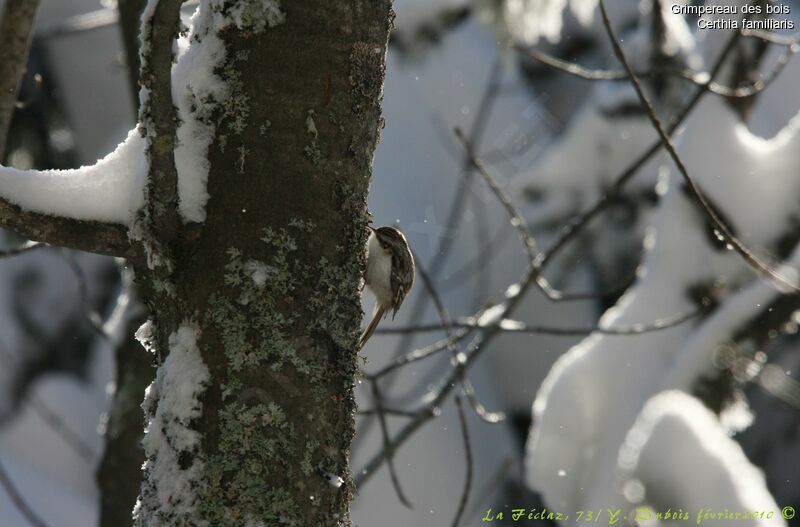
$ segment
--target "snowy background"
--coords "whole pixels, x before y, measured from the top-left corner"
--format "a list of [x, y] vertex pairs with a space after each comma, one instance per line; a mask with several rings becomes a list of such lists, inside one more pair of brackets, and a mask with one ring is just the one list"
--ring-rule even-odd
[[[540, 507], [567, 512], [647, 506], [657, 510], [765, 510], [777, 513], [772, 519], [743, 525], [787, 525], [778, 512], [786, 505], [800, 506], [800, 361], [797, 335], [800, 301], [754, 273], [709, 230], [668, 158], [657, 154], [617, 199], [544, 273], [554, 286], [569, 292], [609, 291], [597, 298], [553, 303], [533, 288], [512, 318], [530, 325], [559, 328], [629, 328], [696, 310], [699, 314], [682, 325], [632, 336], [595, 332], [585, 337], [502, 332], [468, 371], [481, 403], [490, 411], [504, 412], [506, 419], [490, 425], [466, 409], [474, 460], [474, 479], [462, 525], [478, 525], [485, 512]], [[529, 46], [592, 68], [618, 69], [592, 0], [395, 0], [396, 27], [389, 53], [384, 104], [386, 124], [375, 160], [370, 206], [376, 224], [396, 224], [406, 233], [421, 266], [429, 272], [451, 316], [457, 320], [503, 301], [506, 289], [525, 271], [526, 257], [502, 207], [470, 168], [452, 129], [462, 127], [501, 186], [525, 214], [540, 248], [547, 248], [568, 219], [591, 206], [621, 172], [657, 138], [628, 82], [590, 82], [543, 66], [512, 50], [509, 44]], [[12, 484], [48, 526], [87, 527], [97, 522], [96, 467], [102, 453], [105, 412], [114, 389], [114, 347], [128, 338], [119, 263], [106, 258], [42, 248], [0, 260], [0, 465]], [[704, 96], [675, 140], [688, 169], [737, 236], [791, 279], [800, 262], [796, 247], [800, 193], [800, 63], [793, 59], [745, 112], [713, 93]], [[124, 140], [135, 115], [112, 3], [93, 0], [43, 0], [29, 69], [44, 79], [39, 89], [27, 78], [22, 98], [32, 102], [16, 115], [4, 165], [20, 168], [71, 168], [100, 159]], [[403, 444], [394, 458], [398, 476], [413, 509], [400, 504], [385, 466], [361, 486], [352, 508], [356, 526], [450, 526], [461, 495], [466, 468], [457, 412], [449, 399], [434, 418]], [[608, 0], [609, 14], [635, 67], [646, 71], [655, 57], [681, 67], [707, 72], [730, 35], [724, 31], [695, 31], [695, 20], [669, 15], [655, 17], [650, 1]], [[400, 369], [380, 384], [390, 408], [420, 408], [451, 366], [445, 353]], [[441, 332], [375, 336], [365, 350], [367, 372], [376, 371], [400, 355], [444, 337]], [[358, 418], [352, 465], [356, 474], [382, 448], [380, 427], [373, 415]], [[419, 282], [391, 327], [438, 322], [435, 307]], [[670, 77], [656, 90], [655, 107], [665, 118], [676, 114], [696, 86]], [[7, 492], [0, 492], [0, 526], [30, 526]], [[787, 48], [773, 44], [752, 66], [767, 76]], [[361, 407], [374, 406], [368, 385], [358, 385]], [[396, 433], [408, 418], [388, 416], [389, 432]], [[664, 36], [654, 45], [654, 20], [662, 20]], [[718, 80], [724, 84], [737, 68], [730, 64]], [[5, 233], [9, 248], [24, 242]]]

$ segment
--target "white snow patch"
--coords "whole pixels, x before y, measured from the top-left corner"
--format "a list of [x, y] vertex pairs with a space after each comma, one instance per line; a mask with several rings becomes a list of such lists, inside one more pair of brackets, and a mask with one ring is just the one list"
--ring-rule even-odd
[[481, 314], [476, 323], [477, 327], [485, 327], [495, 325], [502, 319], [506, 311], [506, 306], [502, 304], [497, 304], [487, 309]]
[[555, 43], [559, 41], [562, 28], [562, 12], [567, 4], [567, 0], [508, 0], [505, 9], [505, 20], [514, 35], [518, 35], [524, 41], [532, 44], [537, 42], [540, 38], [545, 38], [551, 42]]
[[273, 0], [257, 0], [248, 2], [237, 2], [230, 11], [230, 15], [239, 29], [248, 30], [259, 33], [268, 27], [275, 27], [285, 21], [285, 15], [280, 8], [280, 2]]
[[395, 24], [396, 30], [403, 34], [411, 34], [426, 24], [434, 22], [439, 15], [443, 12], [468, 6], [472, 0], [396, 0], [393, 4], [393, 8], [396, 12], [397, 16]]
[[316, 139], [318, 136], [318, 130], [315, 123], [314, 117], [315, 113], [314, 110], [309, 110], [307, 114], [306, 125], [308, 133], [312, 135]]
[[[200, 331], [196, 324], [186, 323], [169, 337], [169, 353], [147, 392], [145, 406], [157, 401], [154, 416], [148, 424], [142, 442], [148, 459], [145, 464], [148, 481], [142, 499], [137, 508], [146, 507], [151, 510], [155, 509], [172, 511], [177, 517], [191, 518], [196, 504], [194, 489], [203, 467], [203, 461], [197, 453], [201, 435], [190, 427], [191, 421], [201, 416], [202, 406], [200, 399], [210, 381], [210, 374], [202, 359], [197, 343]], [[187, 462], [180, 457], [183, 452], [190, 455], [191, 464], [186, 468], [180, 467]]]
[[[758, 526], [776, 526], [785, 524], [778, 507], [767, 489], [763, 474], [748, 461], [741, 448], [721, 427], [715, 415], [696, 399], [680, 391], [666, 391], [655, 396], [646, 404], [620, 451], [619, 464], [625, 477], [637, 482], [643, 487], [638, 495], [654, 510], [681, 509], [691, 514], [690, 520], [694, 523], [698, 512], [710, 508], [715, 512], [771, 511], [774, 515], [771, 520], [756, 518], [746, 524]], [[730, 521], [711, 519], [701, 521], [705, 525], [724, 525]]]
[[137, 330], [134, 336], [147, 351], [154, 353], [155, 351], [155, 332], [156, 328], [152, 320], [146, 320]]
[[251, 259], [246, 262], [245, 263], [243, 268], [245, 273], [250, 276], [254, 283], [260, 288], [264, 286], [270, 273], [270, 267], [263, 262]]
[[127, 138], [111, 153], [93, 165], [67, 170], [22, 170], [0, 166], [0, 196], [26, 210], [50, 215], [76, 219], [128, 224], [132, 213], [143, 205], [143, 183], [146, 172], [144, 153], [145, 142], [135, 128], [128, 133]]
[[[695, 285], [711, 285], [721, 278], [728, 288], [717, 293], [718, 308], [703, 319], [653, 333], [622, 337], [593, 334], [558, 359], [540, 389], [533, 406], [535, 428], [531, 432], [526, 455], [528, 485], [542, 492], [548, 507], [586, 510], [623, 500], [623, 485], [609, 485], [617, 471], [616, 456], [649, 399], [666, 390], [691, 391], [698, 379], [716, 371], [712, 360], [715, 349], [732, 338], [735, 332], [777, 298], [781, 292], [747, 266], [735, 252], [715, 248], [701, 214], [681, 190], [682, 178], [664, 171], [661, 175], [666, 187], [653, 220], [652, 238], [638, 282], [601, 318], [601, 326], [631, 325], [685, 312], [695, 307], [687, 293]], [[800, 144], [800, 117], [795, 118], [773, 140], [763, 141], [752, 135], [719, 98], [708, 98], [695, 109], [679, 139], [678, 149], [690, 173], [750, 247], [766, 248], [789, 229], [798, 204], [800, 163], [795, 154]], [[746, 414], [739, 411], [726, 416], [714, 426], [723, 432], [746, 425]], [[705, 506], [725, 506], [714, 492], [698, 493]], [[800, 248], [786, 262], [792, 268], [800, 264]], [[698, 471], [684, 471], [683, 482], [690, 486]], [[674, 457], [663, 455], [662, 462], [665, 471]], [[557, 478], [557, 471], [563, 469], [567, 476]], [[655, 491], [651, 480], [648, 495]]]
[[206, 1], [201, 3], [191, 20], [191, 30], [188, 35], [179, 39], [178, 48], [181, 52], [172, 72], [172, 90], [180, 124], [177, 129], [177, 145], [175, 149], [175, 162], [178, 174], [179, 205], [181, 214], [186, 221], [201, 222], [205, 220], [205, 205], [208, 199], [206, 186], [210, 164], [207, 157], [208, 149], [215, 135], [215, 124], [211, 119], [217, 105], [225, 98], [227, 89], [225, 83], [215, 74], [215, 70], [225, 59], [225, 45], [216, 33], [230, 22], [213, 10], [213, 2]]
[[344, 483], [344, 479], [339, 476], [334, 474], [329, 474], [329, 483], [336, 488], [340, 488]]

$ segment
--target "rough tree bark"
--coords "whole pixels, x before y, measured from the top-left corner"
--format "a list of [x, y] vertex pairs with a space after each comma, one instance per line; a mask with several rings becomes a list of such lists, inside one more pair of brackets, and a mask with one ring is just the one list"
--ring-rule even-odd
[[[0, 209], [0, 225], [19, 228], [27, 234], [46, 233], [48, 242], [129, 257], [151, 318], [136, 334], [161, 364], [143, 405], [147, 418], [145, 475], [134, 516], [137, 525], [350, 525], [349, 506], [353, 491], [348, 456], [354, 430], [356, 343], [361, 321], [359, 285], [364, 263], [366, 203], [373, 154], [379, 137], [381, 96], [391, 12], [390, 0], [298, 0], [281, 4], [274, 0], [202, 0], [206, 25], [191, 45], [221, 41], [225, 59], [214, 68], [223, 88], [214, 98], [197, 98], [188, 115], [178, 116], [174, 101], [170, 75], [174, 37], [178, 34], [180, 0], [151, 0], [144, 14], [140, 82], [146, 96], [140, 112], [140, 129], [146, 140], [149, 166], [144, 205], [130, 228], [27, 213], [12, 205]], [[177, 128], [190, 117], [212, 128], [213, 138], [208, 150], [208, 195], [203, 222], [187, 222], [180, 209], [179, 182], [193, 174], [177, 173]]]
[[4, 153], [8, 130], [15, 107], [20, 83], [26, 68], [29, 46], [35, 19], [39, 4], [39, 0], [5, 0], [0, 20], [0, 159]]

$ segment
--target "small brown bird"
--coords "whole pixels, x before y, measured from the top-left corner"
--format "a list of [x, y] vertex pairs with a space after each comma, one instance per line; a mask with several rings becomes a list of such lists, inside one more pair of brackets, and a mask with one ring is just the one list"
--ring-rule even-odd
[[415, 272], [415, 265], [413, 256], [406, 239], [402, 232], [390, 226], [376, 228], [369, 227], [371, 231], [367, 245], [367, 267], [365, 277], [365, 283], [376, 298], [376, 304], [372, 319], [359, 340], [358, 349], [362, 349], [376, 328], [380, 321], [391, 309], [394, 317], [413, 285]]

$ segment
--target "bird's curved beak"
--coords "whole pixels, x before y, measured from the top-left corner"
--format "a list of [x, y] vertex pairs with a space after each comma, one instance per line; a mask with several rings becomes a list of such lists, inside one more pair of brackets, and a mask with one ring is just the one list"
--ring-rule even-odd
[[367, 227], [370, 231], [375, 232], [376, 230], [375, 228], [370, 225], [367, 225]]

